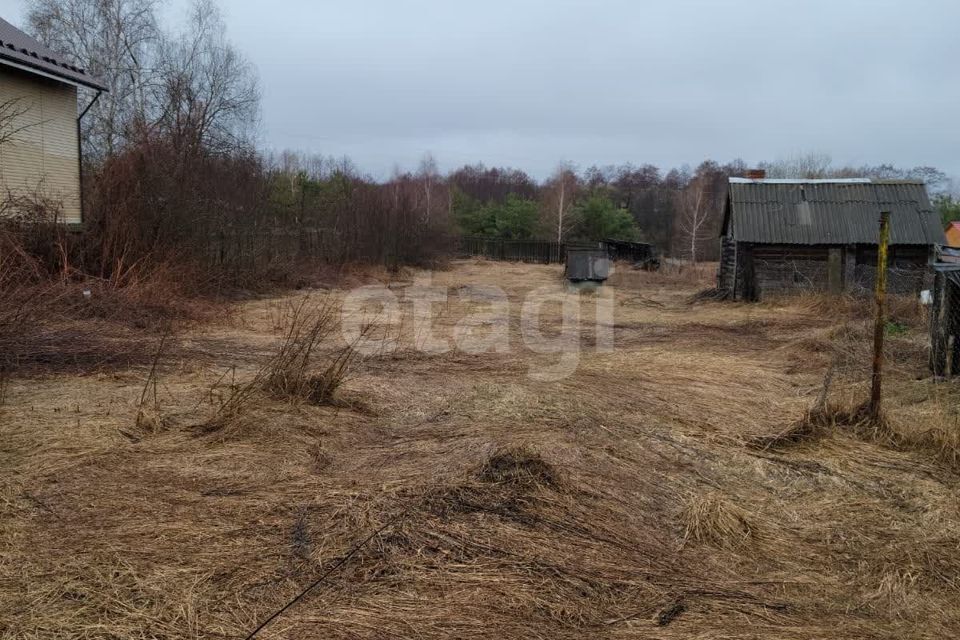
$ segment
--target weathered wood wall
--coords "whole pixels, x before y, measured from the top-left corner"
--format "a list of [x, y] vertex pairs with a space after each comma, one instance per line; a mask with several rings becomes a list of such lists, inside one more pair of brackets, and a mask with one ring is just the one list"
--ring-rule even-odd
[[793, 290], [827, 290], [829, 279], [828, 267], [829, 247], [825, 246], [783, 245], [752, 245], [752, 281], [745, 283], [745, 290], [752, 288], [753, 292], [751, 299], [759, 299], [767, 295], [781, 293]]
[[933, 293], [933, 302], [931, 310], [931, 353], [930, 364], [934, 374], [940, 376], [960, 374], [960, 267], [946, 267], [935, 270]]
[[737, 243], [731, 238], [724, 236], [721, 240], [721, 249], [720, 262], [718, 272], [718, 289], [725, 292], [729, 295], [735, 295], [737, 260]]
[[[876, 274], [876, 247], [871, 245], [786, 245], [738, 243], [724, 237], [718, 285], [737, 299], [757, 300], [766, 295], [784, 293], [794, 290], [848, 292], [863, 295], [873, 290]], [[892, 247], [888, 277], [888, 292], [904, 295], [918, 294], [933, 283], [930, 268], [930, 248], [925, 246], [898, 245]]]

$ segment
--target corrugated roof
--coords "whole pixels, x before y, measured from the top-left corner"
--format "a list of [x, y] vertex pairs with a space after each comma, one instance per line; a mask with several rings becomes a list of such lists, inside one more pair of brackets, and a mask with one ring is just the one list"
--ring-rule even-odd
[[722, 232], [740, 241], [777, 244], [874, 244], [878, 242], [880, 211], [891, 211], [891, 244], [909, 244], [920, 245], [943, 244], [945, 239], [939, 216], [931, 206], [923, 182], [880, 180], [795, 181], [741, 180], [731, 179]]
[[100, 90], [107, 90], [103, 83], [92, 76], [84, 69], [67, 62], [63, 55], [54, 52], [0, 17], [0, 64], [6, 64], [52, 76], [76, 84]]

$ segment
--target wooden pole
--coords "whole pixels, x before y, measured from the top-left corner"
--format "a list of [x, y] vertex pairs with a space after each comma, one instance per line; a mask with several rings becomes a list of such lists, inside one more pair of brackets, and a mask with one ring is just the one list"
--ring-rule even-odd
[[880, 218], [880, 235], [877, 258], [875, 296], [876, 314], [875, 318], [874, 339], [873, 368], [871, 393], [869, 409], [870, 416], [874, 419], [879, 419], [881, 412], [881, 397], [883, 354], [883, 344], [886, 321], [884, 310], [887, 278], [888, 249], [890, 230], [890, 211], [882, 211]]

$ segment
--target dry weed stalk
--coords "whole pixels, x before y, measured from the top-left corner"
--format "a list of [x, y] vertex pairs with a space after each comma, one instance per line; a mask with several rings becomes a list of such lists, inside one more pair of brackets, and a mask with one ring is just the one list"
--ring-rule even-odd
[[336, 329], [336, 315], [334, 306], [326, 299], [318, 305], [313, 305], [309, 296], [302, 299], [299, 304], [290, 309], [285, 319], [280, 324], [287, 327], [277, 352], [266, 365], [263, 380], [264, 390], [277, 397], [308, 398], [312, 396], [311, 381], [311, 373], [312, 361], [316, 351], [320, 346]]
[[[252, 401], [256, 399], [258, 389], [262, 386], [264, 369], [260, 369], [252, 379], [242, 384], [237, 383], [235, 375], [237, 369], [231, 368], [215, 382], [208, 391], [208, 397], [211, 401], [217, 403], [217, 410], [210, 419], [192, 428], [195, 434], [202, 435], [216, 433], [222, 436], [231, 435], [242, 430], [249, 414]], [[227, 386], [228, 391], [226, 395], [216, 393], [227, 373], [232, 373], [231, 384]]]
[[801, 443], [819, 438], [832, 426], [836, 425], [838, 416], [843, 413], [838, 406], [829, 402], [829, 394], [835, 371], [835, 363], [832, 362], [825, 375], [821, 389], [815, 402], [800, 420], [778, 433], [772, 435], [755, 437], [749, 441], [750, 446], [764, 450]]
[[[335, 401], [336, 392], [347, 378], [358, 354], [352, 343], [325, 350], [322, 345], [336, 333], [339, 308], [327, 298], [315, 305], [308, 296], [290, 308], [283, 323], [287, 328], [281, 339], [277, 352], [258, 370], [252, 379], [243, 384], [231, 383], [225, 399], [221, 396], [216, 413], [212, 418], [195, 429], [199, 433], [234, 433], [243, 428], [253, 401], [261, 390], [274, 397], [317, 404], [329, 404]], [[356, 340], [362, 339], [371, 331], [372, 324], [364, 324]], [[208, 393], [208, 397], [214, 398], [214, 390], [224, 378], [225, 373]]]
[[[305, 400], [314, 404], [327, 404], [332, 402], [336, 392], [346, 379], [358, 354], [354, 344], [343, 345], [330, 351], [321, 351], [322, 345], [334, 335], [338, 327], [339, 307], [327, 298], [314, 306], [309, 297], [305, 297], [298, 306], [292, 307], [284, 324], [289, 327], [282, 339], [277, 353], [267, 364], [262, 375], [263, 390], [276, 397]], [[357, 340], [362, 339], [369, 332], [372, 325], [368, 323], [362, 327]]]
[[[150, 433], [155, 433], [163, 429], [165, 422], [161, 414], [158, 390], [158, 370], [160, 361], [171, 333], [171, 324], [168, 322], [161, 336], [146, 380], [138, 402], [135, 425], [138, 430]], [[152, 407], [146, 407], [148, 395], [152, 390]]]

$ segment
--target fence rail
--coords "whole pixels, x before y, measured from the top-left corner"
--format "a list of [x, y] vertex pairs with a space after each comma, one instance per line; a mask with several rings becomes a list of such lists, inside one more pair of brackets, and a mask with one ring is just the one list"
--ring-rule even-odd
[[466, 257], [482, 257], [493, 260], [548, 264], [564, 263], [568, 249], [597, 249], [606, 250], [609, 257], [614, 260], [625, 260], [633, 262], [643, 262], [653, 258], [654, 254], [652, 244], [610, 240], [593, 243], [562, 243], [547, 241], [525, 240], [515, 240], [470, 236], [460, 238], [459, 255]]
[[[205, 237], [202, 250], [211, 266], [244, 269], [265, 268], [272, 264], [302, 259], [336, 260], [345, 258], [342, 254], [344, 244], [333, 230], [305, 227], [298, 229], [224, 229]], [[566, 242], [562, 243], [534, 240], [509, 240], [484, 237], [466, 236], [447, 239], [447, 246], [457, 248], [457, 254], [463, 257], [482, 257], [492, 260], [547, 264], [561, 264], [565, 262], [567, 251], [573, 249], [600, 249], [606, 251], [610, 259], [634, 262], [646, 262], [656, 257], [651, 244], [611, 240], [592, 243]]]

